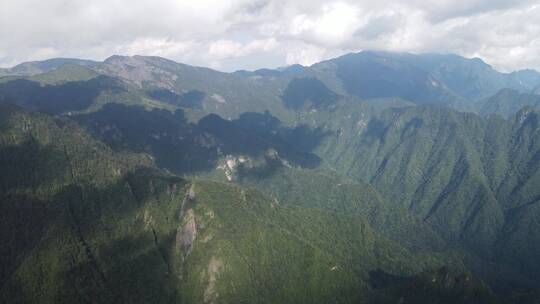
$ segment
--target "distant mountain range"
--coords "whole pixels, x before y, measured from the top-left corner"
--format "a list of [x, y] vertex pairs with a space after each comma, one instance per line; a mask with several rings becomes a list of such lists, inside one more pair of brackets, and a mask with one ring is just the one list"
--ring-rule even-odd
[[[263, 109], [253, 107], [264, 104], [266, 108], [279, 112], [277, 99], [287, 100], [296, 91], [307, 92], [296, 102], [307, 102], [311, 94], [315, 95], [326, 94], [318, 99], [331, 99], [339, 96], [366, 100], [396, 98], [416, 104], [438, 104], [464, 111], [476, 112], [485, 115], [496, 113], [504, 115], [516, 113], [519, 107], [515, 107], [510, 113], [500, 113], [488, 110], [499, 106], [488, 104], [504, 102], [500, 100], [503, 95], [497, 92], [510, 89], [522, 94], [534, 95], [540, 84], [540, 73], [533, 70], [523, 70], [510, 73], [501, 73], [479, 59], [469, 59], [454, 55], [393, 53], [370, 51], [364, 51], [321, 62], [308, 67], [297, 65], [274, 70], [240, 71], [233, 73], [224, 73], [205, 68], [194, 67], [158, 57], [132, 56], [113, 56], [102, 62], [62, 58], [23, 63], [12, 68], [0, 70], [0, 75], [25, 76], [31, 78], [39, 74], [51, 74], [40, 78], [47, 77], [61, 81], [63, 72], [66, 80], [89, 80], [86, 74], [94, 72], [111, 77], [119, 78], [134, 89], [142, 90], [153, 99], [169, 103], [182, 102], [177, 96], [191, 91], [201, 92], [186, 104], [197, 107], [203, 104], [217, 114], [232, 113], [225, 101], [230, 100], [247, 111]], [[47, 82], [47, 79], [35, 79], [39, 82]], [[75, 71], [74, 65], [80, 66], [79, 71]], [[536, 105], [526, 102], [519, 105]], [[491, 99], [497, 95], [498, 101]], [[245, 101], [249, 98], [257, 102]]]
[[100, 62], [89, 60], [70, 58], [54, 58], [49, 60], [37, 61], [25, 62], [17, 65], [11, 68], [0, 68], [0, 75], [3, 76], [11, 75], [18, 76], [30, 76], [34, 75], [48, 72], [56, 69], [64, 65], [70, 64], [91, 67], [96, 65]]
[[164, 58], [140, 56], [113, 56], [102, 62], [73, 59], [53, 59], [0, 70], [0, 137], [0, 300], [11, 303], [150, 303], [538, 303], [540, 296], [540, 159], [540, 74], [532, 69], [502, 74], [478, 59], [468, 59], [454, 55], [392, 53], [365, 51], [311, 65], [228, 73], [178, 63]]

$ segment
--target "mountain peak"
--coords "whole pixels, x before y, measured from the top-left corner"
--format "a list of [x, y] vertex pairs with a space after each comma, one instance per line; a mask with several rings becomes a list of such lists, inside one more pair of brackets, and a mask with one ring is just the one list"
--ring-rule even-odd
[[10, 75], [25, 76], [29, 76], [47, 72], [58, 68], [66, 64], [73, 64], [87, 67], [91, 67], [96, 65], [99, 63], [96, 61], [83, 59], [71, 58], [52, 58], [47, 60], [23, 62], [11, 68], [5, 69], [0, 69], [0, 74]]

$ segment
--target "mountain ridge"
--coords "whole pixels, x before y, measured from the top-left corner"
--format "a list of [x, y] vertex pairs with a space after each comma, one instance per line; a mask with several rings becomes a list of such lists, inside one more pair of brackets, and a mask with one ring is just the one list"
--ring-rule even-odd
[[[452, 53], [420, 53], [398, 52], [379, 50], [361, 50], [363, 51], [347, 53], [333, 58], [322, 60], [311, 65], [292, 64], [281, 67], [273, 68], [261, 67], [254, 70], [237, 70], [229, 72], [220, 71], [223, 73], [227, 73], [231, 74], [236, 73], [246, 73], [250, 74], [259, 71], [278, 71], [297, 70], [303, 68], [310, 67], [316, 64], [334, 60], [340, 57], [365, 53], [382, 54], [398, 56], [424, 56], [443, 57], [445, 56], [456, 57], [462, 60], [476, 61], [489, 67], [502, 74], [523, 73], [539, 73], [536, 69], [530, 68], [521, 69], [507, 72], [501, 72], [494, 68], [479, 57], [467, 57]], [[102, 60], [83, 59], [64, 57], [56, 57], [42, 60], [24, 61], [17, 64], [11, 67], [5, 67], [0, 69], [5, 70], [14, 70], [18, 66], [31, 65], [35, 64], [40, 65], [49, 65], [56, 68], [66, 63], [77, 64], [76, 61], [81, 63], [78, 65], [89, 66], [105, 62], [112, 59], [118, 58], [141, 57], [163, 59], [174, 63], [188, 66], [199, 67], [188, 63], [179, 62], [169, 58], [153, 55], [143, 55], [139, 54], [131, 55], [114, 54]], [[200, 68], [206, 68], [201, 66], [200, 66]], [[50, 69], [41, 72], [45, 72]]]
[[[5, 170], [0, 174], [2, 205], [5, 215], [4, 239], [14, 246], [0, 246], [0, 253], [11, 261], [0, 276], [0, 297], [31, 296], [35, 301], [38, 289], [50, 299], [65, 296], [82, 302], [101, 293], [100, 302], [146, 301], [153, 296], [169, 302], [248, 302], [258, 297], [268, 302], [363, 302], [379, 300], [383, 303], [433, 296], [465, 303], [477, 294], [481, 303], [495, 303], [527, 288], [538, 288], [540, 228], [537, 224], [540, 171], [540, 113], [522, 87], [511, 87], [519, 77], [497, 74], [484, 63], [440, 55], [426, 56], [408, 54], [362, 53], [286, 72], [224, 73], [185, 65], [157, 57], [114, 56], [91, 68], [67, 64], [42, 74], [0, 78], [0, 161]], [[522, 95], [525, 102], [500, 112], [507, 117], [464, 111], [483, 107], [485, 101], [513, 102]], [[46, 272], [50, 285], [41, 284], [31, 266], [33, 262]], [[496, 90], [495, 97], [473, 98]], [[27, 244], [15, 235], [29, 236]], [[36, 221], [36, 230], [25, 223]], [[154, 283], [137, 286], [155, 277]]]

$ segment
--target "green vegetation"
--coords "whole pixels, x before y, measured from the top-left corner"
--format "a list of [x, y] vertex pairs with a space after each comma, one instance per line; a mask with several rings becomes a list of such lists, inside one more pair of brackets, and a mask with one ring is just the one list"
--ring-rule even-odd
[[30, 114], [13, 107], [2, 107], [0, 160], [3, 170], [1, 176], [2, 198], [2, 239], [7, 246], [2, 246], [3, 271], [1, 277], [0, 297], [7, 302], [130, 302], [135, 303], [156, 302], [250, 302], [254, 299], [263, 303], [286, 302], [348, 303], [367, 302], [378, 293], [370, 285], [369, 272], [377, 269], [408, 276], [423, 269], [437, 267], [455, 260], [449, 256], [410, 251], [375, 232], [361, 214], [345, 214], [317, 209], [278, 205], [275, 200], [252, 189], [211, 182], [189, 182], [180, 178], [159, 173], [144, 155], [126, 154], [118, 155], [69, 121], [55, 119], [39, 114]]
[[68, 82], [81, 81], [87, 81], [96, 77], [98, 77], [99, 74], [87, 67], [75, 64], [65, 64], [55, 69], [44, 73], [43, 73], [28, 77], [29, 80], [39, 82], [43, 84], [60, 84]]
[[521, 93], [517, 91], [509, 89], [503, 89], [496, 94], [484, 100], [479, 101], [476, 106], [478, 113], [484, 116], [488, 116], [493, 114], [497, 114], [505, 118], [509, 118], [513, 116], [521, 109], [526, 106], [540, 108], [540, 95], [532, 93]]
[[[538, 72], [499, 73], [478, 59], [468, 60], [452, 55], [421, 55], [362, 52], [319, 63], [313, 66], [228, 74], [185, 65], [156, 57], [112, 57], [100, 63], [68, 60], [30, 63], [0, 80], [0, 302], [19, 303], [49, 302], [146, 303], [530, 303], [538, 302], [540, 238], [540, 114], [533, 90], [540, 82]], [[477, 110], [482, 116], [448, 109]]]
[[[361, 115], [353, 113], [342, 119], [342, 126], [352, 125], [346, 131], [327, 137], [315, 152], [340, 172], [351, 178], [369, 183], [381, 194], [385, 201], [392, 202], [412, 211], [435, 229], [448, 242], [460, 245], [483, 257], [510, 265], [537, 281], [539, 270], [533, 257], [538, 251], [535, 245], [540, 232], [533, 223], [515, 226], [517, 218], [524, 221], [527, 216], [515, 216], [518, 210], [525, 210], [534, 217], [539, 194], [538, 159], [534, 157], [539, 152], [538, 139], [540, 132], [538, 125], [538, 112], [528, 108], [521, 111], [508, 121], [495, 117], [484, 119], [472, 114], [465, 114], [438, 107], [412, 107], [399, 109], [389, 109], [370, 119], [361, 120]], [[508, 242], [506, 235], [522, 241], [528, 238], [527, 246], [515, 251], [517, 244]], [[333, 127], [336, 117], [344, 117], [338, 112], [328, 120], [328, 126]]]

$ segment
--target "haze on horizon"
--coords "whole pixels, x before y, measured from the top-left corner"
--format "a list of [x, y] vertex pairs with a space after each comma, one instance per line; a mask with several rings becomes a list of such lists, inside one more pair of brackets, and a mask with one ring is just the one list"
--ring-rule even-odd
[[180, 62], [227, 71], [243, 69], [271, 68], [298, 63], [307, 65], [346, 53], [369, 49], [418, 53], [430, 52], [458, 54], [467, 57], [479, 57], [503, 72], [526, 68], [540, 69], [540, 0], [494, 0], [442, 1], [414, 0], [406, 4], [399, 1], [335, 1], [235, 0], [227, 1], [197, 0], [131, 1], [121, 0], [73, 1], [57, 0], [3, 0], [0, 4], [0, 66], [9, 67], [21, 62], [56, 57], [69, 57], [102, 60], [114, 54], [162, 56]]

